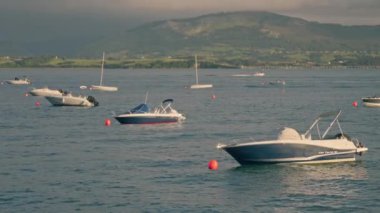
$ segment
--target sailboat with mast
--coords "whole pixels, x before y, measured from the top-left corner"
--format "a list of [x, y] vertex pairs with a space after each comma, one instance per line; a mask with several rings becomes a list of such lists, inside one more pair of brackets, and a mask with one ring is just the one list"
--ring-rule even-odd
[[108, 92], [118, 91], [118, 87], [108, 86], [103, 85], [104, 66], [105, 60], [105, 54], [103, 51], [103, 56], [102, 60], [101, 71], [100, 81], [99, 85], [91, 85], [90, 89], [94, 90], [103, 91], [110, 91]]
[[195, 55], [195, 65], [196, 79], [196, 83], [190, 86], [190, 89], [200, 89], [211, 88], [214, 86], [211, 84], [199, 84], [198, 77], [198, 68], [197, 55]]

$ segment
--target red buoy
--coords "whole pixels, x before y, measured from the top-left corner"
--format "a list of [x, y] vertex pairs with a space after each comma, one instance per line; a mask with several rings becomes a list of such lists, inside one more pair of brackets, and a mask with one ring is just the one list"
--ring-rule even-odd
[[105, 126], [110, 126], [111, 124], [111, 120], [110, 119], [106, 119], [104, 123]]
[[29, 93], [25, 93], [24, 96], [27, 97], [29, 96]]
[[358, 107], [358, 102], [356, 101], [355, 100], [352, 104], [353, 107]]
[[41, 105], [39, 101], [36, 101], [35, 104], [36, 107], [39, 107]]
[[218, 168], [218, 162], [215, 160], [210, 160], [208, 164], [208, 168], [211, 170], [217, 170]]
[[212, 100], [215, 100], [216, 99], [216, 95], [214, 93], [212, 96]]

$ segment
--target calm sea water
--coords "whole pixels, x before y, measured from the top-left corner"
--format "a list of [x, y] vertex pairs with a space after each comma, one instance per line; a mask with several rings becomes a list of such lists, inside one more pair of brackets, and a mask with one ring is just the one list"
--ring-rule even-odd
[[[266, 77], [232, 77], [233, 74], [252, 73], [258, 70], [200, 70], [200, 82], [215, 84], [213, 89], [193, 91], [185, 88], [194, 82], [194, 70], [106, 70], [104, 81], [106, 85], [119, 86], [119, 91], [115, 93], [104, 93], [78, 89], [80, 85], [96, 84], [99, 80], [99, 69], [0, 69], [0, 80], [12, 79], [16, 76], [28, 75], [33, 81], [33, 86], [0, 85], [0, 212], [71, 212], [75, 211], [92, 212], [301, 212], [325, 211], [342, 212], [378, 212], [380, 208], [380, 131], [379, 127], [380, 109], [363, 108], [360, 103], [360, 97], [380, 94], [380, 70], [362, 69], [281, 69], [265, 70]], [[369, 147], [369, 152], [363, 156], [361, 162], [323, 165], [281, 165], [241, 166], [228, 154], [215, 148], [218, 143], [230, 143], [252, 139], [257, 140], [275, 137], [281, 127], [288, 126], [305, 131], [319, 113], [342, 109], [341, 125], [344, 131]], [[104, 120], [112, 117], [112, 112], [121, 113], [144, 101], [146, 91], [149, 91], [148, 103], [156, 105], [166, 98], [174, 98], [174, 107], [188, 118], [184, 123], [176, 125], [162, 125], [122, 126], [112, 119], [112, 126], [104, 127]], [[88, 109], [69, 107], [52, 107], [44, 98], [23, 96], [32, 87], [49, 86], [95, 96], [100, 103], [99, 107]], [[219, 171], [208, 171], [207, 164], [212, 158], [219, 161]], [[286, 85], [269, 86], [267, 82], [285, 79]], [[359, 101], [359, 108], [351, 107], [354, 100]], [[37, 101], [41, 103], [39, 107], [34, 105]]]

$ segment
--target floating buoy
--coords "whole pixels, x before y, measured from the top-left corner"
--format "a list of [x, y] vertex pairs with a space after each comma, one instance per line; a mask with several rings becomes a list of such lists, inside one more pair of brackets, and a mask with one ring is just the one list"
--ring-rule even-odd
[[359, 102], [355, 101], [353, 102], [352, 103], [353, 108], [354, 107], [358, 107], [358, 103]]
[[110, 126], [111, 124], [111, 120], [109, 119], [105, 119], [104, 125], [106, 126]]
[[29, 93], [25, 93], [24, 96], [27, 97], [29, 96]]
[[216, 99], [216, 95], [214, 93], [211, 98], [213, 99], [211, 100], [215, 100]]
[[210, 160], [208, 164], [208, 168], [211, 170], [217, 170], [218, 168], [218, 162], [215, 160]]
[[41, 105], [39, 101], [36, 101], [35, 104], [36, 107], [39, 107]]

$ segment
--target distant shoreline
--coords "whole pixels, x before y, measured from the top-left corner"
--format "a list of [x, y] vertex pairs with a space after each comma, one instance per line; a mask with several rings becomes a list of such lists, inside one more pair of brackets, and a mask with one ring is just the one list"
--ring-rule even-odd
[[[232, 69], [244, 71], [245, 70], [249, 71], [252, 70], [260, 71], [271, 70], [302, 70], [306, 69], [315, 70], [321, 69], [326, 70], [337, 70], [348, 69], [352, 70], [357, 69], [364, 70], [362, 69], [369, 70], [380, 70], [380, 66], [366, 66], [362, 65], [364, 66], [255, 66], [244, 68], [237, 68], [239, 67], [233, 68], [218, 67], [214, 68], [202, 68], [205, 69]], [[11, 70], [18, 69], [61, 69], [98, 69], [98, 67], [4, 67], [0, 66], [0, 71], [4, 71], [4, 69], [13, 69]], [[138, 70], [163, 69], [172, 70], [176, 69], [185, 70], [190, 70], [193, 68], [191, 67], [173, 67], [147, 68], [141, 67], [135, 68], [131, 67], [127, 68], [120, 67], [113, 67], [107, 69], [123, 69]]]
[[[348, 60], [338, 60], [326, 62], [296, 61], [256, 61], [252, 62], [252, 59], [227, 59], [205, 56], [198, 60], [198, 67], [205, 69], [255, 69], [278, 68], [317, 68], [321, 67], [326, 69], [341, 68], [371, 68], [380, 69], [380, 60], [375, 60], [371, 61], [367, 60], [358, 61], [356, 59]], [[65, 58], [56, 56], [28, 57], [18, 57], [0, 56], [0, 68], [100, 68], [102, 62], [98, 59]], [[194, 61], [193, 57], [180, 57], [176, 58], [168, 57], [160, 57], [152, 58], [129, 58], [127, 59], [111, 58], [106, 59], [105, 64], [105, 68], [110, 69], [161, 69], [185, 69], [194, 67]]]

